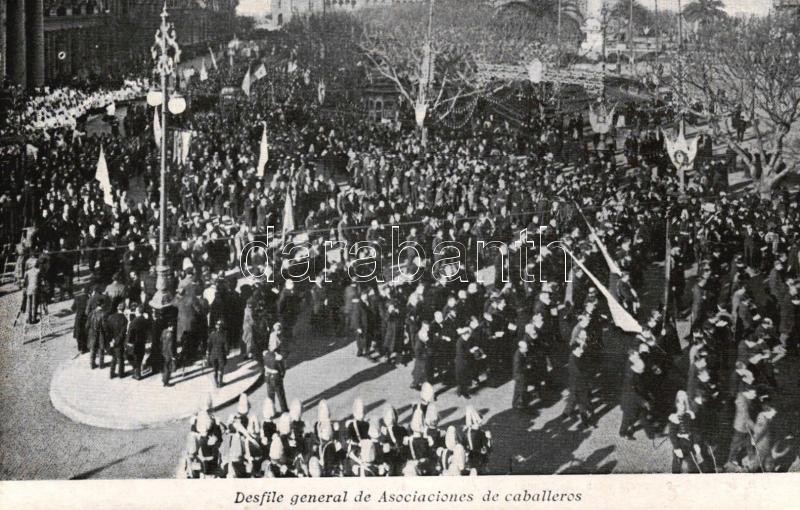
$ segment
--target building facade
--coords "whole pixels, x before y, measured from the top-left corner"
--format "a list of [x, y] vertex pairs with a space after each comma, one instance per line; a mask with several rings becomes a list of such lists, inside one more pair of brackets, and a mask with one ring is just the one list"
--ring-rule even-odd
[[271, 0], [265, 20], [266, 28], [272, 30], [280, 29], [293, 17], [299, 15], [306, 15], [310, 13], [343, 12], [350, 12], [362, 9], [390, 7], [398, 4], [427, 2], [430, 0]]
[[[0, 0], [0, 79], [9, 79], [12, 83], [30, 88], [44, 85], [64, 82], [75, 77], [133, 72], [149, 58], [149, 50], [159, 23], [163, 0]], [[174, 23], [181, 47], [190, 53], [207, 45], [228, 40], [233, 36], [236, 0], [167, 0], [169, 20]]]
[[775, 11], [779, 13], [788, 13], [796, 15], [800, 15], [800, 0], [774, 0], [773, 5]]

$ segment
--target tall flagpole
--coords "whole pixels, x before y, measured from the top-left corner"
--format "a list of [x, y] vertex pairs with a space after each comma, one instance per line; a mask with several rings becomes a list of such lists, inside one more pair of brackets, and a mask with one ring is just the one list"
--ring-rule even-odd
[[666, 223], [665, 246], [665, 277], [664, 300], [664, 323], [666, 323], [667, 317], [670, 294], [670, 274], [672, 269], [671, 266], [671, 254], [670, 231], [670, 222], [669, 217], [667, 214]]
[[658, 66], [659, 58], [659, 52], [661, 51], [660, 34], [660, 25], [658, 17], [658, 0], [654, 0], [655, 2], [655, 10], [656, 30], [656, 34], [657, 50], [655, 56], [656, 67]]
[[562, 15], [562, 0], [558, 0], [557, 25], [557, 54], [556, 67], [560, 69], [561, 57], [561, 37]]
[[635, 75], [634, 74], [634, 53], [633, 30], [633, 10], [634, 0], [630, 0], [628, 31], [629, 57], [629, 61], [631, 76]]

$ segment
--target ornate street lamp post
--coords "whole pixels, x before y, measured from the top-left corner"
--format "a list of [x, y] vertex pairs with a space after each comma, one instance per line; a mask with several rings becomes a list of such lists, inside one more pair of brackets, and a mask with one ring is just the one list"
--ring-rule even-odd
[[166, 169], [166, 149], [167, 143], [166, 108], [176, 115], [182, 113], [186, 107], [185, 99], [178, 94], [173, 93], [171, 98], [168, 86], [168, 77], [175, 77], [181, 53], [173, 24], [167, 22], [168, 15], [165, 1], [161, 14], [161, 24], [155, 35], [155, 42], [151, 49], [151, 53], [155, 62], [154, 75], [160, 75], [161, 86], [160, 90], [154, 88], [148, 92], [147, 101], [150, 106], [161, 107], [161, 149], [159, 230], [156, 291], [149, 305], [155, 309], [162, 309], [171, 305], [172, 299], [168, 286], [168, 281], [170, 269], [166, 262], [165, 247], [166, 185], [165, 181]]

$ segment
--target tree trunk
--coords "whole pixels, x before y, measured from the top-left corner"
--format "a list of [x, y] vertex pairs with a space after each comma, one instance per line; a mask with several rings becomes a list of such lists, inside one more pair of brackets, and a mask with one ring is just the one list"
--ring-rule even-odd
[[769, 200], [772, 198], [773, 186], [775, 179], [774, 177], [769, 177], [762, 175], [760, 179], [756, 183], [754, 189], [762, 200]]

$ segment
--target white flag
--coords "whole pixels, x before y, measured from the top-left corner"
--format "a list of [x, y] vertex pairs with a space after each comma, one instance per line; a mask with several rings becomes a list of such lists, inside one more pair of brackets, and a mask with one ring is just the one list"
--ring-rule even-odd
[[157, 106], [154, 110], [153, 130], [155, 142], [157, 147], [161, 148], [162, 136], [162, 131], [160, 122], [159, 117], [159, 112]]
[[108, 205], [113, 205], [113, 201], [111, 185], [110, 183], [108, 169], [104, 153], [103, 147], [101, 146], [100, 152], [97, 164], [95, 178], [99, 183], [104, 195], [104, 202]]
[[590, 238], [596, 245], [603, 255], [609, 269], [611, 273], [618, 275], [623, 274], [617, 263], [612, 259], [606, 247], [597, 235], [593, 227], [582, 213], [578, 204], [575, 202], [575, 206], [583, 218], [590, 231]]
[[590, 236], [598, 247], [601, 252], [602, 253], [611, 273], [618, 275], [622, 275], [622, 271], [618, 265], [611, 257], [606, 247], [592, 229]]
[[262, 63], [259, 67], [254, 74], [256, 80], [262, 79], [262, 78], [266, 77], [267, 73], [267, 71], [264, 64]]
[[245, 94], [249, 97], [251, 91], [250, 91], [252, 79], [251, 76], [250, 70], [249, 66], [247, 72], [245, 75], [243, 79], [241, 87]]
[[211, 57], [212, 64], [215, 69], [219, 69], [218, 68], [216, 60], [214, 53], [209, 46], [209, 50]]
[[187, 130], [183, 130], [181, 133], [181, 163], [185, 165], [187, 161], [192, 137], [192, 131]]
[[266, 121], [263, 125], [262, 138], [261, 137], [259, 157], [257, 169], [257, 175], [261, 178], [264, 174], [264, 170], [266, 165], [268, 161], [268, 146], [266, 128]]
[[606, 298], [611, 315], [615, 325], [624, 331], [630, 333], [642, 333], [642, 326], [637, 322], [635, 318], [628, 313], [593, 274], [583, 265], [573, 253], [561, 244], [560, 246], [567, 253], [592, 281], [605, 298]]
[[203, 82], [207, 80], [208, 79], [208, 75], [205, 64], [205, 60], [203, 58], [200, 71], [199, 76], [200, 81]]
[[318, 100], [320, 104], [323, 104], [325, 99], [326, 93], [326, 86], [324, 81], [320, 80], [318, 84]]
[[589, 119], [592, 129], [595, 133], [604, 134], [608, 133], [611, 127], [616, 104], [609, 112], [602, 103], [596, 110], [590, 103], [589, 110]]
[[181, 143], [180, 130], [175, 130], [173, 133], [173, 142], [172, 159], [174, 163], [179, 163], [181, 155]]
[[284, 235], [288, 232], [292, 232], [295, 228], [293, 214], [293, 205], [291, 197], [291, 191], [287, 189], [286, 197], [285, 201], [283, 217], [283, 224], [282, 231]]

